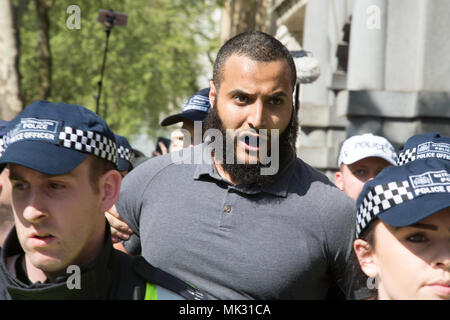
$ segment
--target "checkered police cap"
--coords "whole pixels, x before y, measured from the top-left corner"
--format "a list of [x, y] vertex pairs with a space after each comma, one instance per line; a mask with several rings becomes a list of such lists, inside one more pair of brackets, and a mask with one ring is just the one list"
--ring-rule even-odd
[[380, 213], [406, 201], [414, 199], [408, 181], [401, 181], [399, 182], [391, 182], [387, 184], [382, 184], [376, 185], [367, 193], [357, 211], [357, 235], [359, 235], [364, 228]]
[[112, 162], [117, 165], [118, 157], [116, 142], [101, 134], [91, 131], [85, 131], [66, 126], [59, 134], [59, 142], [61, 146], [78, 151], [90, 153], [105, 160]]
[[9, 122], [5, 142], [6, 148], [0, 160], [0, 164], [12, 163], [21, 165], [49, 175], [58, 175], [67, 173], [73, 170], [91, 154], [112, 163], [117, 167], [118, 161], [117, 147], [114, 136], [105, 121], [93, 112], [81, 106], [62, 103], [53, 103], [46, 101], [36, 101], [30, 105], [21, 113]]
[[397, 165], [402, 165], [411, 161], [414, 161], [416, 158], [416, 152], [417, 148], [415, 147], [413, 148], [404, 150], [400, 152], [398, 156]]
[[135, 156], [133, 151], [130, 149], [123, 146], [119, 146], [118, 151], [119, 158], [126, 160], [130, 162], [132, 162]]
[[135, 158], [135, 154], [133, 150], [126, 137], [115, 134], [115, 139], [118, 146], [118, 170], [121, 171], [127, 171], [132, 169]]
[[0, 120], [0, 158], [1, 156], [5, 150], [3, 137], [4, 137], [6, 133], [6, 129], [8, 124], [8, 121], [2, 120]]
[[438, 133], [427, 133], [425, 134], [415, 135], [407, 140], [403, 149], [399, 153], [397, 163], [397, 165], [402, 165], [412, 161], [430, 158], [434, 158], [448, 160], [450, 161], [450, 136], [442, 136]]
[[0, 139], [0, 158], [5, 150], [4, 141], [2, 136]]
[[378, 218], [387, 224], [397, 227], [406, 226], [417, 222], [434, 213], [450, 206], [450, 161], [439, 159], [429, 159], [425, 161], [413, 161], [401, 166], [393, 166], [383, 169], [375, 179], [367, 182], [358, 198], [356, 208], [356, 234], [358, 238], [371, 222]]

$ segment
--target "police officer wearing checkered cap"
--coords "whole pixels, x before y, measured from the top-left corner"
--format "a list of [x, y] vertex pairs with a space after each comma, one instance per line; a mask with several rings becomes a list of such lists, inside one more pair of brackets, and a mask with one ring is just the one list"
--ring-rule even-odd
[[113, 248], [108, 224], [103, 213], [116, 202], [120, 190], [121, 176], [117, 170], [118, 154], [114, 135], [105, 122], [93, 112], [79, 105], [35, 101], [8, 124], [5, 150], [0, 160], [0, 165], [9, 167], [12, 187], [12, 201], [15, 223], [4, 244], [0, 264], [0, 299], [173, 299], [198, 298], [201, 294], [194, 295], [188, 292], [196, 292], [192, 288], [166, 273], [149, 265], [143, 258], [134, 259]]
[[[374, 179], [366, 183], [357, 201], [356, 211], [357, 221], [356, 229], [357, 238], [354, 242], [354, 249], [361, 268], [368, 277], [367, 286], [376, 290], [376, 299], [450, 299], [450, 161], [430, 154], [426, 157], [411, 159], [398, 166], [387, 167]], [[439, 152], [445, 152], [449, 146], [440, 136], [433, 134], [411, 137], [403, 150], [414, 148], [423, 143], [429, 144], [431, 150], [436, 151], [439, 144]]]
[[420, 134], [411, 137], [407, 140], [404, 146], [400, 151], [398, 157], [397, 163], [399, 166], [412, 161], [432, 158], [446, 160], [450, 161], [450, 136], [446, 136], [436, 132], [432, 132], [428, 133]]

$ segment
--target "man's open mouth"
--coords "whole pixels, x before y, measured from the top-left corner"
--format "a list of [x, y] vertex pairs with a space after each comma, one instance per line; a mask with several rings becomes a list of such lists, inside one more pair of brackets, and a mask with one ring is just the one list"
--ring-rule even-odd
[[34, 234], [30, 235], [29, 239], [31, 239], [34, 245], [37, 246], [43, 246], [47, 245], [55, 239], [56, 239], [54, 236], [48, 233], [32, 233]]
[[252, 147], [259, 148], [259, 143], [260, 139], [258, 137], [254, 137], [250, 138], [249, 136], [245, 136], [244, 139], [245, 144], [246, 144]]
[[259, 135], [254, 135], [244, 134], [240, 136], [239, 140], [245, 144], [246, 149], [253, 150], [259, 150], [264, 143], [268, 144], [267, 143], [268, 139], [266, 137]]

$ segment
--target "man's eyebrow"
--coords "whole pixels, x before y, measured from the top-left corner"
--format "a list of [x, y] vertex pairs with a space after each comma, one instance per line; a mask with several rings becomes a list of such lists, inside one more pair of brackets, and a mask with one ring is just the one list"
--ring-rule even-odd
[[280, 97], [282, 96], [287, 97], [288, 95], [283, 91], [280, 91], [276, 92], [272, 94], [268, 95], [271, 97]]
[[[41, 176], [48, 179], [59, 177], [60, 178], [69, 177], [73, 177], [75, 176], [72, 171], [70, 172], [65, 174], [57, 175], [50, 175], [41, 173]], [[16, 174], [10, 170], [9, 175], [9, 179], [11, 180], [15, 180], [24, 181], [27, 179], [25, 179], [19, 175]]]
[[436, 231], [438, 230], [438, 226], [430, 224], [427, 224], [417, 223], [409, 226], [411, 227], [425, 229]]
[[[229, 92], [228, 95], [232, 97], [237, 95], [240, 96], [244, 95], [245, 96], [252, 96], [252, 94], [243, 90], [239, 89], [234, 89]], [[277, 91], [276, 93], [266, 95], [269, 97], [287, 97], [288, 95], [283, 91]]]
[[238, 95], [250, 95], [250, 93], [248, 93], [240, 89], [233, 89], [235, 90], [231, 90], [228, 94], [230, 97]]
[[23, 178], [17, 175], [16, 175], [10, 171], [9, 175], [9, 179], [12, 180], [24, 180]]
[[348, 166], [354, 168], [368, 168], [369, 166], [367, 164], [363, 163], [351, 163], [353, 164], [349, 164]]

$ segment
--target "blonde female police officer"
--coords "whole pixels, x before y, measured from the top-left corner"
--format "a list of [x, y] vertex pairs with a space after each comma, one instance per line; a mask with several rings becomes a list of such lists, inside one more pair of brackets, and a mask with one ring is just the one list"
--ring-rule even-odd
[[354, 249], [362, 269], [367, 276], [375, 280], [378, 299], [450, 299], [450, 160], [450, 138], [435, 133], [413, 136], [407, 142], [399, 155], [399, 166], [387, 167], [373, 180], [366, 183], [357, 201], [357, 238], [354, 242]]

